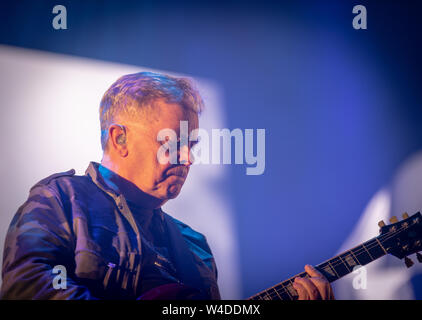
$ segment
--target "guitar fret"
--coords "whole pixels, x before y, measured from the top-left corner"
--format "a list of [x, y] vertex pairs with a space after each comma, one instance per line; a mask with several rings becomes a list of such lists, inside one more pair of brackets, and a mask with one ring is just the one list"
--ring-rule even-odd
[[342, 256], [339, 256], [339, 258], [344, 266], [347, 268], [347, 273], [346, 274], [350, 273], [351, 271], [349, 268], [348, 264], [340, 257]]
[[289, 300], [293, 300], [292, 293], [291, 289], [293, 289], [293, 288], [289, 289], [289, 280], [288, 280], [279, 284], [279, 289], [277, 290], [280, 296], [280, 299], [288, 301]]
[[351, 254], [346, 256], [349, 257], [350, 260], [347, 261], [351, 261], [349, 263], [350, 266], [354, 268], [355, 266], [360, 265], [360, 263], [358, 259], [353, 253], [352, 251], [349, 251], [350, 253]]
[[327, 262], [317, 266], [317, 269], [326, 277], [329, 282], [331, 282], [338, 279], [338, 276], [333, 268], [329, 262]]
[[344, 255], [344, 258], [342, 258], [348, 266], [349, 268], [353, 269], [356, 265], [360, 264], [359, 261], [357, 261], [356, 257], [354, 257], [353, 253], [349, 251], [350, 253], [350, 254], [346, 252]]
[[280, 299], [283, 300], [287, 301], [292, 300], [292, 299], [289, 293], [285, 287], [284, 286], [282, 291], [279, 291]]
[[248, 298], [250, 300], [262, 300], [261, 296], [259, 295], [261, 294], [257, 294], [253, 296]]
[[289, 296], [291, 296], [291, 300], [296, 300], [297, 296], [298, 298], [298, 294], [297, 291], [293, 288], [293, 284], [290, 280], [291, 284], [287, 285], [287, 287], [286, 287], [289, 292]]
[[335, 270], [338, 277], [339, 278], [340, 278], [350, 273], [350, 271], [347, 266], [341, 258], [339, 255], [338, 257], [336, 257], [331, 260], [331, 264]]
[[358, 258], [357, 257], [353, 252], [354, 251], [350, 250], [349, 251], [356, 261], [357, 263], [357, 265], [362, 265]]
[[328, 264], [330, 267], [334, 272], [337, 277], [337, 278], [341, 278], [340, 277], [337, 272], [329, 260], [328, 263]]
[[372, 260], [374, 260], [374, 259], [366, 247], [365, 244], [362, 244], [362, 246], [367, 252]]
[[282, 299], [278, 292], [275, 288], [274, 286], [272, 289], [276, 294], [279, 299]]
[[368, 250], [373, 258], [374, 260], [380, 257], [385, 255], [386, 253], [385, 249], [382, 246], [378, 240], [379, 239], [374, 239], [373, 241], [372, 239], [372, 243], [369, 247], [368, 245]]
[[384, 247], [385, 246], [382, 246], [381, 242], [377, 239], [379, 238], [375, 238], [375, 239], [380, 247], [384, 252], [385, 254], [389, 254], [388, 253]]
[[362, 249], [362, 246], [360, 246], [350, 250], [356, 258], [359, 263], [359, 265], [365, 265], [369, 263], [373, 260], [365, 248]]
[[287, 294], [289, 298], [289, 300], [293, 300], [293, 299], [287, 287], [288, 286], [283, 286], [285, 290], [285, 291]]

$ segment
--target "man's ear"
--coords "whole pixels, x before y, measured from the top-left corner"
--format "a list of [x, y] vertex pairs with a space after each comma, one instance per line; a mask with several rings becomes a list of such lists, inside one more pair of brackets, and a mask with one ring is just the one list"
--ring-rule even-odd
[[127, 144], [126, 143], [126, 138], [125, 134], [121, 134], [117, 137], [116, 142], [121, 145]]
[[126, 156], [128, 151], [127, 149], [126, 142], [126, 131], [124, 126], [117, 124], [112, 124], [109, 128], [109, 138], [110, 142], [115, 150], [122, 156]]

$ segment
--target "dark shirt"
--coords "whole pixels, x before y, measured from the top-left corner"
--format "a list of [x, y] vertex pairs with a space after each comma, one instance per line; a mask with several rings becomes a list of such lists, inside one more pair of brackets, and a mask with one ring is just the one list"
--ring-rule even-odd
[[[142, 296], [152, 288], [169, 283], [189, 285], [201, 291], [206, 299], [220, 299], [217, 283], [217, 271], [214, 259], [205, 237], [180, 221], [170, 216], [159, 209], [149, 212], [143, 209], [137, 201], [138, 188], [125, 188], [132, 183], [115, 174], [101, 169], [99, 163], [91, 162], [84, 176], [77, 176], [73, 169], [67, 172], [54, 174], [42, 180], [32, 187], [27, 201], [19, 208], [10, 225], [5, 242], [2, 273], [3, 281], [0, 293], [0, 299], [136, 299]], [[57, 289], [53, 284], [57, 276], [53, 271], [58, 265], [66, 268], [66, 287]]]
[[[147, 210], [142, 207], [142, 203], [138, 199], [142, 198], [142, 192], [133, 184], [107, 168], [99, 164], [98, 171], [107, 186], [115, 192], [123, 195], [130, 210], [134, 216], [140, 230], [143, 239], [142, 244], [142, 251], [149, 253], [142, 256], [142, 267], [143, 271], [141, 281], [142, 291], [147, 291], [162, 284], [161, 272], [157, 273], [156, 264], [160, 263], [162, 270], [165, 270], [169, 277], [173, 278], [175, 282], [179, 282], [177, 272], [174, 265], [170, 250], [170, 243], [168, 237], [168, 231], [166, 228], [164, 218], [160, 210]], [[160, 262], [156, 262], [157, 258], [150, 259], [157, 256]]]

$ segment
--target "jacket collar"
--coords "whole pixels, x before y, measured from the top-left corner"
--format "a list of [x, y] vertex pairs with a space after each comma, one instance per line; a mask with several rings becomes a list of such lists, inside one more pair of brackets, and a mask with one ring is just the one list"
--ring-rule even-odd
[[85, 174], [90, 177], [93, 182], [101, 189], [108, 194], [113, 194], [114, 196], [118, 196], [120, 192], [117, 192], [117, 190], [112, 189], [104, 180], [99, 171], [99, 168], [100, 164], [96, 162], [92, 161], [89, 164], [88, 168], [86, 169]]
[[[118, 187], [112, 187], [106, 182], [99, 169], [100, 164], [91, 160], [88, 167], [85, 172], [86, 175], [90, 177], [93, 182], [104, 192], [111, 196], [115, 201], [120, 210], [123, 210], [124, 207], [128, 207], [127, 204], [127, 200], [119, 189]], [[161, 208], [159, 208], [154, 210], [154, 213], [158, 213], [163, 220], [164, 218], [164, 213]], [[114, 174], [118, 176], [115, 172]]]

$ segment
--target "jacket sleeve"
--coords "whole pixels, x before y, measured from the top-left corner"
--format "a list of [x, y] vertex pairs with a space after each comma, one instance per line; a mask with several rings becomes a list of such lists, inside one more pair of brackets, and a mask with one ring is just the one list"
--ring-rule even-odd
[[[2, 274], [3, 280], [0, 295], [0, 299], [95, 299], [86, 287], [77, 284], [71, 277], [71, 271], [74, 264], [74, 256], [71, 226], [66, 218], [63, 206], [55, 190], [45, 185], [37, 185], [31, 189], [28, 199], [18, 210], [11, 223], [5, 239]], [[53, 270], [55, 266], [64, 266], [66, 270], [66, 279], [58, 280], [58, 276], [65, 276], [65, 274]], [[57, 283], [62, 284], [58, 289]]]

